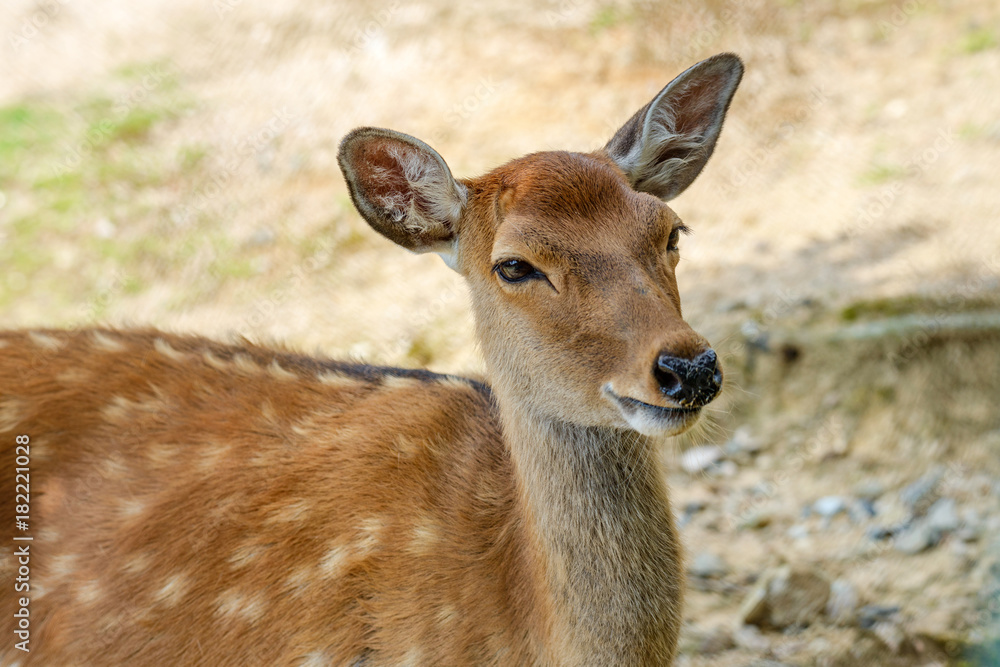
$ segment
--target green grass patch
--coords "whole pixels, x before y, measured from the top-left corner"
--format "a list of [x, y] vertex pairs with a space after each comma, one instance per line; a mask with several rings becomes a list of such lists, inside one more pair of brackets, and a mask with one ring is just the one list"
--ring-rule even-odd
[[221, 280], [230, 279], [241, 279], [253, 277], [258, 273], [250, 259], [238, 256], [218, 257], [209, 267], [209, 273]]
[[127, 149], [111, 153], [98, 163], [95, 175], [98, 182], [105, 186], [126, 185], [136, 189], [159, 186], [164, 183], [167, 177], [166, 172], [166, 166], [155, 160], [151, 160], [133, 150]]
[[919, 295], [907, 295], [898, 297], [858, 301], [841, 309], [839, 316], [842, 321], [851, 322], [863, 320], [925, 314], [929, 315], [965, 312], [996, 308], [999, 304], [983, 297], [947, 298]]
[[630, 20], [631, 16], [629, 12], [615, 5], [604, 5], [598, 9], [590, 21], [589, 28], [592, 33], [596, 33], [613, 28]]
[[989, 49], [997, 47], [999, 42], [997, 31], [991, 27], [978, 27], [967, 33], [963, 38], [960, 45], [961, 50], [968, 54], [974, 54]]
[[405, 355], [406, 360], [418, 367], [424, 367], [433, 362], [437, 355], [437, 351], [433, 345], [422, 336], [419, 336], [412, 341]]
[[143, 141], [148, 137], [154, 126], [163, 121], [176, 116], [168, 109], [160, 108], [140, 108], [128, 110], [117, 124], [113, 124], [112, 129], [108, 136], [108, 141], [123, 141], [127, 143], [135, 143]]
[[959, 138], [963, 140], [969, 141], [978, 139], [982, 137], [986, 134], [987, 130], [986, 126], [970, 122], [965, 122], [960, 127], [958, 133]]
[[53, 150], [58, 140], [66, 132], [66, 122], [64, 116], [45, 104], [34, 102], [26, 102], [0, 108], [0, 180], [9, 188], [11, 182], [22, 181], [39, 154], [44, 154]]
[[181, 148], [178, 152], [177, 160], [179, 168], [183, 171], [189, 171], [199, 166], [208, 154], [208, 149], [202, 145], [189, 145]]
[[[92, 91], [66, 98], [28, 98], [0, 108], [0, 190], [17, 194], [22, 207], [18, 219], [4, 221], [7, 241], [0, 250], [0, 264], [30, 286], [51, 285], [53, 302], [66, 303], [83, 302], [96, 287], [80, 271], [81, 262], [100, 257], [129, 275], [156, 274], [156, 267], [171, 264], [158, 233], [149, 228], [144, 235], [123, 227], [123, 221], [149, 226], [167, 218], [167, 211], [149, 210], [151, 197], [142, 191], [165, 186], [179, 166], [194, 169], [207, 151], [195, 147], [179, 159], [172, 148], [167, 151], [151, 139], [153, 134], [178, 118], [192, 103], [165, 66], [139, 64], [119, 71], [112, 79], [99, 82]], [[80, 258], [64, 271], [55, 268], [50, 248], [68, 244], [80, 249]], [[94, 222], [103, 217], [111, 218], [122, 232], [109, 239], [96, 236]], [[19, 293], [0, 280], [0, 303], [7, 303]], [[225, 267], [225, 272], [245, 275], [245, 267]], [[128, 289], [141, 289], [145, 283], [139, 281]]]
[[907, 169], [901, 165], [889, 164], [877, 164], [872, 166], [860, 174], [858, 181], [859, 185], [866, 186], [879, 185], [894, 180], [902, 178], [906, 175]]

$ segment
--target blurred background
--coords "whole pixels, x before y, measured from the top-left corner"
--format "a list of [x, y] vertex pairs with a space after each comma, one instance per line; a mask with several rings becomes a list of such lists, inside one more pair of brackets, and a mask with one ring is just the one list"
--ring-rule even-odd
[[617, 2], [585, 0], [483, 2], [164, 0], [8, 0], [0, 22], [0, 327], [156, 326], [173, 331], [282, 343], [302, 351], [452, 372], [481, 373], [464, 284], [434, 256], [411, 256], [370, 231], [353, 210], [334, 158], [339, 139], [355, 125], [383, 126], [415, 135], [437, 148], [457, 176], [474, 176], [521, 154], [546, 149], [594, 150], [675, 75], [701, 59], [724, 50], [738, 53], [748, 66], [715, 154], [699, 181], [670, 205], [695, 232], [683, 240], [679, 279], [687, 320], [714, 343], [727, 369], [728, 387], [701, 429], [665, 450], [675, 507], [688, 551], [689, 591], [680, 665], [993, 665], [1000, 608], [1000, 159], [1000, 5], [990, 0]]

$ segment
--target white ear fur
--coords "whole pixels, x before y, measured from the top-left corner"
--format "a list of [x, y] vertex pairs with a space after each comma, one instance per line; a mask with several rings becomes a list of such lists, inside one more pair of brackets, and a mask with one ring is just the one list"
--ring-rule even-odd
[[605, 147], [606, 151], [625, 172], [634, 188], [668, 200], [680, 194], [700, 173], [714, 150], [729, 104], [742, 76], [743, 64], [734, 54], [719, 54], [693, 66], [673, 80], [648, 104], [623, 125]]
[[442, 259], [447, 266], [456, 272], [461, 273], [459, 267], [458, 246], [457, 239], [455, 239], [450, 242], [446, 248], [434, 250]]
[[400, 245], [415, 252], [438, 252], [453, 269], [456, 264], [456, 232], [468, 200], [467, 188], [454, 179], [445, 161], [433, 148], [411, 136], [380, 128], [358, 128], [349, 133], [341, 143], [338, 158], [353, 201], [358, 211], [375, 230]]

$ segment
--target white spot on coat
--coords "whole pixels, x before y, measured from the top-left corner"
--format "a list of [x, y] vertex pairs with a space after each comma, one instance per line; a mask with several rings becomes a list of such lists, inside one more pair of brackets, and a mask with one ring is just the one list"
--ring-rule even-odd
[[180, 361], [185, 358], [185, 354], [175, 349], [165, 340], [161, 338], [157, 338], [154, 342], [154, 347], [157, 352], [175, 361]]
[[189, 585], [187, 578], [183, 575], [177, 574], [168, 578], [163, 585], [153, 595], [154, 600], [167, 606], [174, 606], [180, 603], [188, 589]]
[[99, 331], [92, 331], [91, 336], [93, 345], [99, 349], [109, 352], [120, 352], [125, 349], [125, 345], [116, 338], [106, 333]]
[[29, 336], [34, 344], [46, 350], [52, 351], [57, 350], [63, 346], [64, 342], [56, 337], [38, 332], [29, 332]]

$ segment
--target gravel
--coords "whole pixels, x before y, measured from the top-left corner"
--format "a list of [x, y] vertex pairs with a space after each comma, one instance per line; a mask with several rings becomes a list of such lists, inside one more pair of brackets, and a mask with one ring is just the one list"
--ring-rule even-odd
[[944, 476], [944, 467], [937, 466], [932, 470], [904, 488], [900, 493], [900, 498], [906, 507], [914, 514], [920, 514], [933, 502], [936, 489], [940, 481]]
[[693, 475], [703, 472], [723, 459], [724, 455], [722, 448], [716, 445], [704, 445], [691, 448], [683, 452], [680, 458], [680, 464], [682, 469], [686, 472]]
[[693, 576], [703, 578], [721, 578], [725, 576], [730, 572], [730, 568], [722, 558], [710, 552], [700, 552], [692, 559], [688, 569], [689, 573]]
[[825, 609], [830, 598], [831, 586], [825, 578], [810, 570], [793, 568], [787, 565], [766, 571], [746, 596], [739, 612], [739, 618], [742, 624], [769, 628], [782, 629], [792, 626], [799, 627], [811, 625]]
[[825, 496], [815, 501], [812, 506], [812, 511], [818, 515], [825, 518], [831, 518], [842, 512], [846, 512], [847, 506], [846, 500], [839, 496]]
[[839, 625], [850, 625], [855, 621], [858, 604], [858, 594], [856, 589], [850, 581], [842, 578], [834, 581], [830, 586], [830, 597], [826, 606], [826, 614], [831, 621]]
[[894, 548], [900, 552], [909, 555], [918, 554], [937, 544], [937, 534], [925, 521], [919, 520], [914, 522], [895, 536], [893, 543]]
[[956, 531], [961, 525], [955, 500], [950, 498], [940, 498], [930, 507], [925, 518], [925, 521], [930, 529], [935, 532], [938, 540], [944, 535]]

